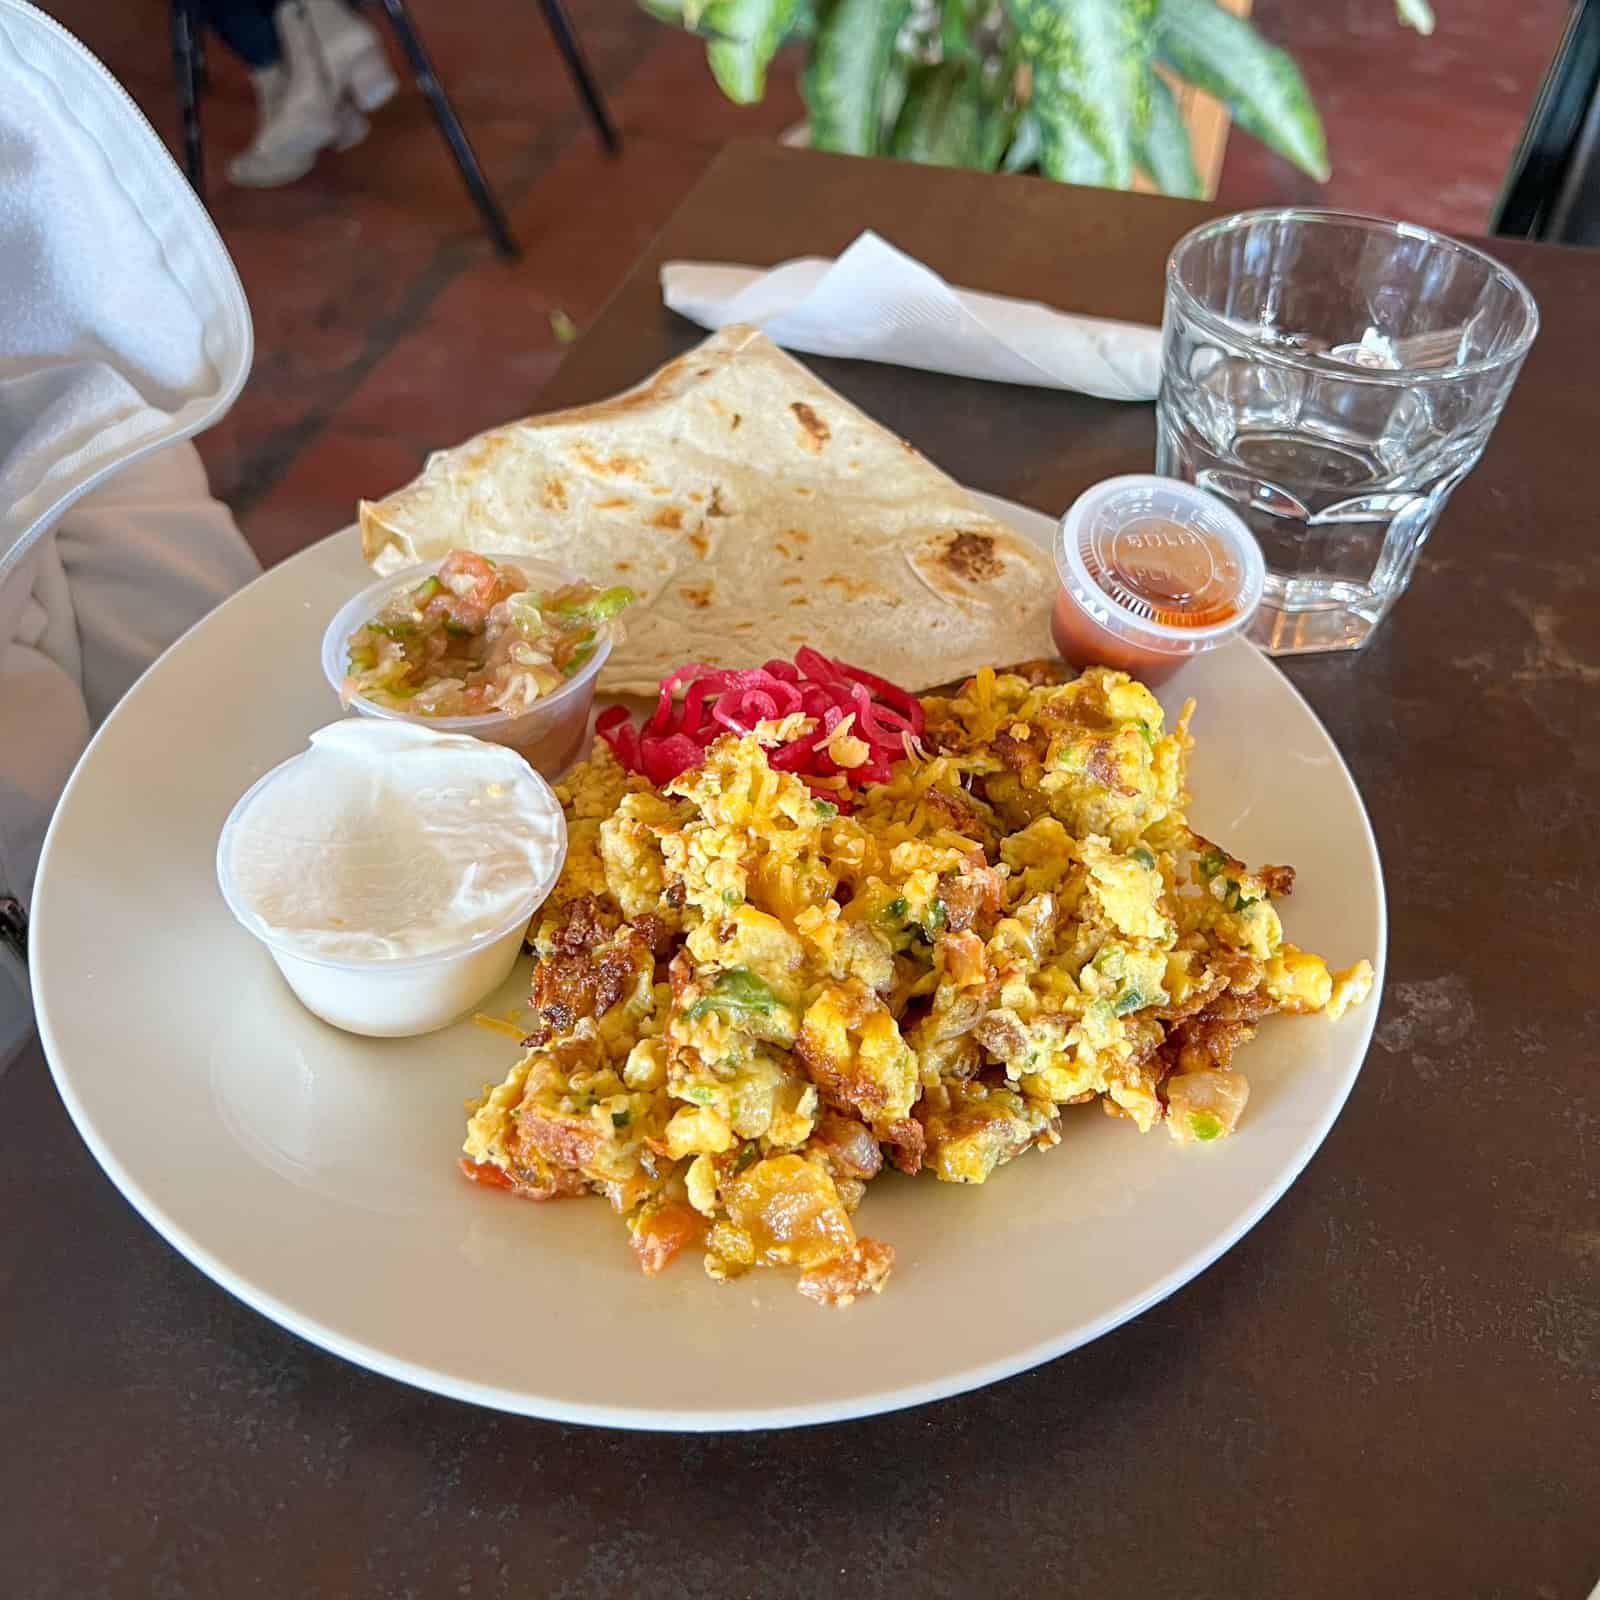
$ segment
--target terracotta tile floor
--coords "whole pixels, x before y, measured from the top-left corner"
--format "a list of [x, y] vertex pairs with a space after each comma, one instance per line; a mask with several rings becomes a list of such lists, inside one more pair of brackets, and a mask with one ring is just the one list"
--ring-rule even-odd
[[[274, 561], [349, 520], [357, 495], [380, 493], [411, 475], [428, 449], [529, 409], [563, 356], [557, 313], [584, 325], [726, 139], [775, 135], [801, 116], [794, 60], [780, 63], [761, 107], [733, 108], [713, 90], [699, 46], [658, 26], [626, 0], [570, 0], [570, 7], [627, 140], [620, 159], [606, 158], [584, 120], [534, 4], [495, 0], [411, 0], [411, 9], [525, 252], [520, 263], [504, 264], [489, 249], [420, 96], [410, 87], [378, 115], [370, 139], [284, 191], [234, 191], [221, 179], [225, 157], [249, 138], [249, 84], [219, 47], [210, 51], [213, 88], [204, 105], [212, 210], [242, 274], [254, 313], [257, 349], [253, 378], [232, 414], [201, 441], [216, 492], [231, 503], [264, 561]], [[1560, 36], [1565, 0], [1437, 0], [1439, 29], [1428, 41], [1397, 27], [1392, 0], [1256, 0], [1257, 24], [1299, 59], [1326, 119], [1335, 173], [1321, 189], [1243, 135], [1231, 138], [1218, 198], [1234, 207], [1299, 200], [1358, 206], [1465, 232], [1483, 229], [1540, 75]], [[163, 0], [45, 0], [47, 8], [105, 59], [164, 134], [176, 131]]]

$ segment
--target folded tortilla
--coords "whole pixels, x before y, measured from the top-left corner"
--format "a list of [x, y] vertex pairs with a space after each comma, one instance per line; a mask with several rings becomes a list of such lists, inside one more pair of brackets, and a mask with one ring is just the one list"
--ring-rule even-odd
[[751, 328], [729, 326], [628, 392], [604, 402], [505, 425], [431, 458], [413, 483], [359, 510], [364, 554], [380, 574], [463, 547], [487, 554], [537, 556], [602, 585], [627, 583], [641, 595], [598, 685], [610, 694], [653, 694], [660, 679], [689, 660], [729, 667], [754, 666], [805, 644], [917, 690], [956, 679], [985, 665], [1053, 654], [1047, 622], [1057, 582], [1048, 556], [980, 510], [960, 486]]

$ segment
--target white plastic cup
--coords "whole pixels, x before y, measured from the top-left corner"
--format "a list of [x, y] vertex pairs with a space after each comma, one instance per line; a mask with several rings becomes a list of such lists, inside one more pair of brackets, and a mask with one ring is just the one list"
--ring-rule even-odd
[[550, 870], [530, 891], [526, 904], [501, 925], [470, 939], [416, 956], [349, 960], [313, 957], [267, 938], [239, 899], [232, 869], [232, 843], [236, 826], [262, 792], [307, 755], [302, 753], [272, 769], [248, 789], [229, 813], [219, 839], [215, 863], [219, 889], [233, 917], [265, 946], [295, 995], [309, 1011], [341, 1030], [372, 1037], [406, 1037], [438, 1031], [474, 1008], [506, 979], [515, 964], [532, 917], [556, 885], [565, 860], [565, 824], [559, 808], [561, 848], [553, 854]]
[[[442, 716], [407, 712], [355, 695], [348, 700], [349, 708], [364, 716], [414, 722], [437, 731], [464, 735], [513, 748], [543, 775], [554, 779], [577, 757], [585, 738], [598, 673], [612, 650], [608, 637], [570, 680], [519, 714], [500, 711], [474, 716]], [[354, 596], [335, 614], [322, 639], [321, 660], [326, 678], [341, 700], [348, 673], [348, 640], [384, 608], [390, 598], [414, 588], [439, 570], [442, 560], [413, 565], [373, 583]], [[517, 566], [535, 589], [555, 589], [583, 580], [553, 565], [524, 557], [489, 553], [489, 559]]]

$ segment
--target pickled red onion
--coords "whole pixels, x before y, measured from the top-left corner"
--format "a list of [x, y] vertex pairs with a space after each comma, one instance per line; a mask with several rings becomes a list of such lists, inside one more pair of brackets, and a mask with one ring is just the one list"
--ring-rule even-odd
[[[658, 788], [699, 763], [710, 744], [727, 731], [746, 736], [761, 722], [774, 722], [799, 711], [817, 723], [813, 730], [767, 749], [770, 766], [803, 778], [816, 794], [848, 807], [839, 785], [888, 782], [893, 763], [904, 758], [925, 729], [922, 706], [914, 695], [878, 676], [802, 646], [793, 663], [774, 659], [755, 669], [724, 670], [699, 662], [688, 663], [661, 681], [656, 709], [641, 728], [636, 728], [624, 707], [607, 708], [596, 720], [596, 732], [624, 767], [647, 777]], [[850, 733], [868, 746], [868, 758], [857, 767], [841, 769], [827, 752], [827, 741], [847, 716], [854, 717]]]

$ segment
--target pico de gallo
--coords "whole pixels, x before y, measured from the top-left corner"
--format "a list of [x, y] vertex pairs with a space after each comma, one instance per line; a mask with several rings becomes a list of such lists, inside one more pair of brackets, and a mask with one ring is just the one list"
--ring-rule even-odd
[[619, 615], [637, 598], [627, 587], [604, 588], [581, 580], [552, 590], [535, 590], [520, 567], [456, 549], [421, 583], [395, 593], [380, 611], [349, 637], [345, 703], [358, 696], [391, 709], [442, 717], [519, 713], [578, 674], [606, 641], [620, 637]]

